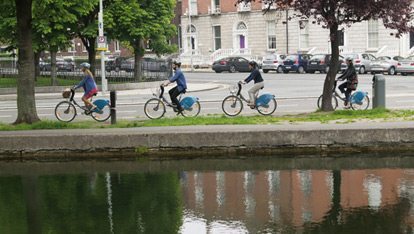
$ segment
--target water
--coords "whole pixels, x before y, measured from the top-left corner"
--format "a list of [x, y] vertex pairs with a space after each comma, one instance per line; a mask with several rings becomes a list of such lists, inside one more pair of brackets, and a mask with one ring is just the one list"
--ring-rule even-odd
[[262, 158], [161, 161], [115, 162], [20, 163], [0, 163], [0, 233], [195, 233], [382, 233], [413, 233], [414, 219], [414, 160], [410, 157], [375, 157], [371, 155], [351, 158], [328, 158], [310, 157], [295, 159], [286, 158], [278, 159]]

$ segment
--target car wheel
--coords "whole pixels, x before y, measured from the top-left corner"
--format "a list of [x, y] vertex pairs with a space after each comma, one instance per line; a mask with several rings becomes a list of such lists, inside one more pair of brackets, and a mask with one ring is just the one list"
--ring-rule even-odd
[[221, 71], [217, 70], [214, 71], [217, 73], [221, 73]]
[[265, 73], [268, 73], [270, 71], [266, 69], [262, 71]]
[[236, 70], [235, 66], [231, 65], [233, 66], [230, 66], [229, 72], [232, 73], [236, 72]]
[[375, 72], [371, 72], [372, 75], [375, 75], [377, 73]]
[[305, 72], [304, 68], [301, 66], [299, 66], [298, 69], [298, 73], [302, 74], [303, 73]]
[[118, 72], [120, 71], [120, 68], [119, 67], [115, 67], [115, 71]]
[[287, 70], [282, 70], [284, 71], [282, 72], [286, 74], [290, 72]]
[[365, 74], [365, 67], [363, 66], [361, 66], [359, 70], [359, 74]]
[[277, 73], [282, 73], [283, 71], [282, 65], [281, 67], [280, 65], [277, 69]]
[[390, 67], [388, 71], [388, 74], [391, 75], [395, 75], [396, 74], [395, 69], [394, 67]]
[[403, 76], [407, 76], [407, 73], [403, 72], [400, 74]]
[[309, 70], [308, 73], [314, 74], [316, 72], [313, 70]]

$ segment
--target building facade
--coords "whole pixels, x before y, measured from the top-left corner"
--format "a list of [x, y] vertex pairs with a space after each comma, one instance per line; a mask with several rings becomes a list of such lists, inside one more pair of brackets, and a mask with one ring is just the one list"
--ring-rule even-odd
[[[180, 33], [181, 38], [180, 51], [183, 62], [188, 62], [189, 56], [196, 62], [210, 63], [222, 57], [232, 55], [241, 55], [255, 60], [268, 53], [330, 53], [329, 30], [323, 28], [312, 19], [293, 17], [297, 12], [290, 10], [279, 10], [274, 6], [270, 6], [270, 10], [265, 13], [268, 6], [258, 1], [247, 4], [235, 5], [235, 1], [221, 0], [183, 0], [181, 5], [183, 14], [181, 18]], [[354, 24], [350, 27], [341, 28], [340, 35], [341, 52], [368, 52], [376, 55], [407, 56], [413, 52], [414, 40], [413, 33], [397, 38], [393, 35], [394, 31], [385, 28], [377, 19]]]

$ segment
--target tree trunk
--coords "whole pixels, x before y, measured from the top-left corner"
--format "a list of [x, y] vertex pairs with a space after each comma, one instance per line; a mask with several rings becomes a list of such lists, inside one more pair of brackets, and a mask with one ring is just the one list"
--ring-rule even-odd
[[54, 86], [58, 85], [57, 78], [57, 66], [56, 61], [57, 51], [53, 50], [50, 51], [51, 61], [51, 85]]
[[134, 58], [135, 56], [134, 62], [135, 60], [134, 69], [134, 80], [138, 82], [142, 81], [142, 69], [141, 62], [142, 58], [144, 55], [144, 44], [143, 40], [139, 39], [134, 43]]
[[330, 28], [331, 51], [331, 58], [329, 67], [329, 71], [326, 76], [324, 84], [323, 93], [323, 97], [321, 110], [324, 111], [332, 111], [334, 110], [332, 104], [332, 91], [334, 87], [334, 84], [338, 69], [339, 63], [339, 46], [338, 29], [338, 25], [337, 23], [333, 23]]
[[40, 68], [39, 64], [40, 60], [40, 54], [42, 53], [38, 52], [36, 52], [34, 53], [34, 57], [35, 73], [35, 81], [37, 81], [37, 77], [41, 76], [40, 75]]
[[18, 55], [19, 67], [17, 87], [17, 100], [18, 116], [14, 123], [14, 124], [25, 123], [31, 124], [40, 120], [37, 114], [35, 99], [35, 78], [34, 55], [32, 47], [32, 0], [15, 0], [17, 21], [18, 45], [19, 52]]
[[95, 49], [96, 38], [88, 37], [90, 38], [81, 37], [81, 39], [84, 45], [88, 52], [88, 61], [91, 66], [90, 69], [94, 76], [96, 76], [95, 69], [96, 71], [96, 47]]

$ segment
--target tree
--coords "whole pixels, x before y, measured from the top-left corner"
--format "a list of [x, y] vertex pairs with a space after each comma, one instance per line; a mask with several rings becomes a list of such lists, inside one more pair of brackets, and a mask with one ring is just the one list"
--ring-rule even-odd
[[156, 1], [150, 0], [114, 0], [114, 2], [107, 10], [112, 21], [106, 25], [109, 34], [112, 38], [116, 38], [122, 42], [132, 47], [135, 57], [134, 74], [135, 80], [141, 80], [141, 70], [140, 61], [144, 55], [146, 42], [155, 53], [160, 54], [172, 52], [176, 49], [168, 44], [168, 39], [172, 37], [176, 32], [175, 27], [171, 22], [174, 16], [175, 0], [160, 0]]
[[[413, 18], [412, 14], [413, 10], [411, 6], [411, 0], [367, 0], [363, 1], [359, 0], [262, 0], [262, 2], [268, 5], [268, 11], [272, 3], [281, 8], [293, 8], [298, 12], [300, 17], [314, 18], [316, 23], [329, 30], [329, 34], [331, 43], [331, 50], [332, 56], [330, 66], [324, 82], [322, 109], [324, 111], [332, 111], [332, 92], [339, 60], [339, 38], [338, 29], [341, 27], [350, 26], [355, 23], [373, 19], [374, 20], [381, 19], [385, 27], [396, 30], [397, 37], [404, 33], [409, 32], [412, 28], [410, 24]], [[237, 0], [237, 4], [243, 4], [256, 0]]]
[[[34, 17], [35, 51], [38, 52], [49, 49], [51, 57], [51, 69], [52, 85], [57, 85], [56, 76], [56, 56], [59, 49], [65, 49], [70, 45], [70, 40], [74, 36], [71, 32], [71, 26], [77, 22], [77, 15], [84, 15], [93, 9], [93, 4], [85, 4], [83, 0], [62, 1], [60, 0], [36, 0], [34, 6]], [[37, 65], [39, 60], [35, 58]]]
[[25, 123], [31, 124], [40, 120], [37, 113], [35, 102], [35, 80], [34, 55], [32, 45], [32, 0], [15, 0], [17, 23], [17, 46], [19, 51], [18, 56], [18, 61], [19, 69], [17, 87], [17, 101], [18, 115], [14, 124]]

